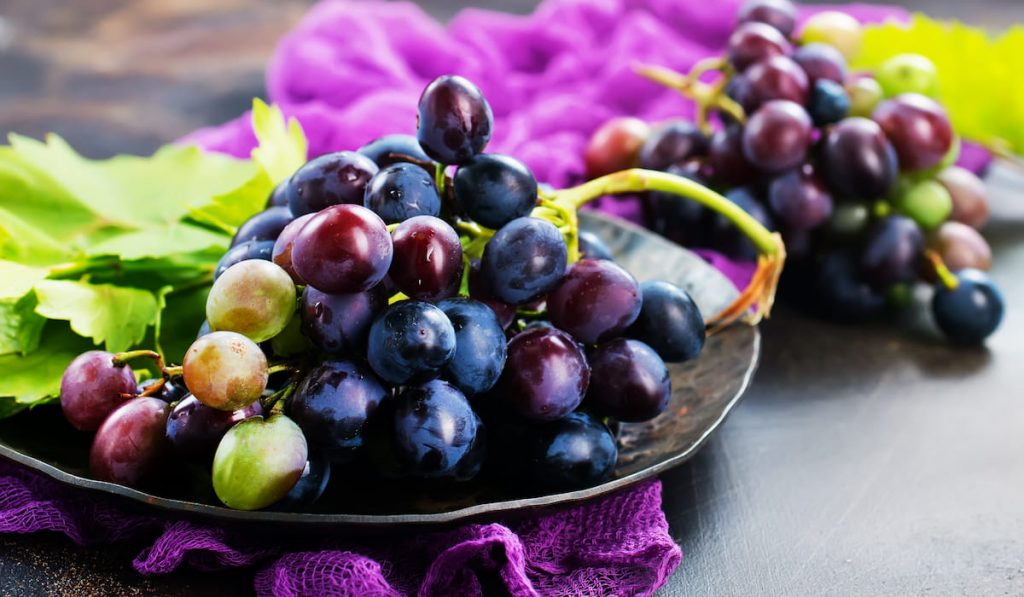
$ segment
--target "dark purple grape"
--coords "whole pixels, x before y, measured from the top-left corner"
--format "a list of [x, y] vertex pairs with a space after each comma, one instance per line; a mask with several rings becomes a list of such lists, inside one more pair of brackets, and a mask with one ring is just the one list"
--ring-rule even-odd
[[426, 87], [419, 100], [418, 113], [417, 138], [422, 148], [431, 158], [444, 164], [459, 165], [466, 163], [484, 150], [491, 137], [493, 126], [493, 115], [490, 106], [479, 89], [471, 82], [462, 77], [449, 75], [437, 78]]
[[705, 342], [705, 326], [703, 317], [697, 305], [686, 291], [679, 287], [666, 281], [657, 280], [641, 283], [642, 305], [640, 313], [636, 321], [626, 332], [627, 336], [640, 340], [655, 350], [665, 362], [682, 362], [696, 358], [702, 350]]
[[331, 462], [326, 458], [317, 454], [310, 454], [306, 464], [298, 480], [289, 492], [279, 501], [274, 504], [274, 509], [282, 511], [298, 511], [306, 508], [316, 502], [325, 492], [331, 477]]
[[311, 160], [296, 171], [288, 183], [288, 195], [290, 211], [296, 216], [318, 212], [335, 205], [346, 204], [362, 205], [366, 186], [379, 169], [371, 159], [359, 153], [348, 151], [341, 151], [320, 156]]
[[516, 312], [516, 307], [503, 302], [496, 298], [488, 283], [480, 272], [480, 261], [475, 261], [470, 268], [469, 287], [470, 297], [487, 305], [494, 313], [503, 329], [507, 329], [515, 320]]
[[234, 247], [250, 241], [275, 241], [284, 229], [294, 218], [288, 207], [271, 207], [251, 217], [239, 227], [230, 245]]
[[526, 217], [513, 220], [498, 230], [486, 245], [481, 264], [481, 272], [495, 296], [503, 302], [517, 305], [535, 300], [555, 287], [565, 273], [568, 254], [564, 239], [558, 229], [551, 223], [538, 218]]
[[371, 160], [381, 169], [385, 168], [394, 164], [414, 162], [431, 162], [430, 158], [424, 152], [415, 136], [403, 134], [393, 134], [381, 137], [363, 146], [357, 151]]
[[323, 453], [330, 461], [343, 462], [351, 460], [356, 450], [363, 446], [368, 422], [381, 404], [390, 393], [367, 366], [349, 361], [327, 361], [308, 372], [297, 388], [289, 405], [289, 415], [302, 430], [312, 448]]
[[731, 125], [715, 132], [712, 137], [709, 149], [708, 162], [714, 179], [729, 186], [737, 186], [749, 183], [755, 178], [757, 172], [753, 165], [746, 158], [743, 151], [743, 134], [744, 128], [738, 125]]
[[728, 38], [727, 57], [734, 67], [741, 72], [750, 66], [773, 56], [787, 56], [792, 50], [791, 45], [778, 29], [766, 24], [758, 22], [747, 22], [739, 25]]
[[811, 230], [825, 222], [832, 213], [833, 205], [832, 197], [818, 177], [813, 167], [806, 163], [803, 167], [788, 172], [773, 179], [769, 186], [769, 203], [774, 213], [781, 222], [790, 229]]
[[882, 311], [885, 305], [884, 295], [875, 291], [861, 276], [856, 259], [847, 251], [839, 251], [826, 255], [815, 271], [812, 292], [813, 297], [812, 308], [828, 318], [843, 321], [861, 321], [876, 315]]
[[[710, 239], [709, 246], [724, 255], [733, 259], [740, 260], [755, 261], [759, 252], [751, 241], [737, 226], [724, 216], [716, 213], [712, 218], [708, 230]], [[751, 187], [738, 187], [726, 192], [725, 197], [742, 209], [768, 229], [774, 229], [774, 223], [769, 211]]]
[[306, 287], [300, 301], [300, 314], [302, 322], [302, 333], [319, 349], [330, 354], [354, 354], [365, 348], [370, 327], [375, 318], [387, 307], [389, 296], [381, 284], [369, 290], [358, 293], [333, 295], [324, 293], [310, 286]]
[[682, 164], [707, 153], [709, 144], [709, 139], [695, 124], [689, 121], [680, 119], [668, 122], [654, 129], [640, 151], [639, 158], [639, 167], [649, 169], [663, 171], [674, 165]]
[[168, 452], [168, 443], [164, 432], [166, 421], [171, 409], [167, 403], [156, 398], [134, 398], [121, 405], [110, 414], [99, 428], [92, 444], [89, 461], [91, 474], [96, 479], [136, 488], [153, 477]]
[[[727, 96], [739, 104], [747, 115], [756, 110], [758, 103], [749, 82], [741, 73], [733, 76], [727, 85], [725, 91]], [[723, 112], [718, 112], [719, 116], [727, 126], [739, 126], [739, 123], [730, 114]]]
[[613, 260], [614, 258], [611, 251], [603, 241], [595, 234], [591, 232], [580, 230], [578, 237], [578, 249], [582, 258], [586, 258], [608, 260]]
[[420, 383], [437, 377], [454, 355], [456, 347], [455, 329], [442, 310], [423, 301], [409, 300], [392, 304], [375, 320], [370, 329], [367, 356], [370, 365], [379, 376], [390, 383], [401, 385], [412, 383]]
[[273, 250], [275, 246], [275, 241], [271, 240], [252, 240], [234, 246], [229, 249], [219, 261], [214, 273], [214, 280], [218, 279], [224, 272], [232, 266], [243, 261], [254, 259], [268, 261], [272, 261]]
[[365, 291], [379, 283], [386, 275], [391, 264], [393, 253], [391, 237], [383, 221], [371, 211], [363, 207], [354, 205], [336, 205], [322, 211], [309, 220], [293, 242], [292, 261], [295, 272], [310, 285], [324, 292], [341, 294]]
[[387, 277], [407, 296], [421, 300], [436, 301], [453, 296], [458, 293], [463, 271], [462, 248], [458, 234], [446, 221], [430, 216], [417, 216], [400, 223], [392, 233], [394, 256]]
[[812, 137], [812, 125], [810, 117], [802, 107], [790, 101], [777, 100], [766, 103], [750, 117], [744, 130], [742, 140], [743, 156], [755, 167], [766, 172], [779, 172], [798, 166], [805, 160]]
[[620, 334], [636, 320], [641, 308], [641, 297], [639, 284], [633, 276], [612, 261], [587, 259], [581, 259], [570, 268], [562, 280], [561, 284], [548, 294], [547, 302], [549, 319], [555, 325], [585, 343], [592, 344], [612, 338]]
[[941, 163], [953, 146], [954, 134], [946, 111], [940, 104], [925, 96], [913, 93], [906, 93], [881, 102], [875, 110], [872, 117], [880, 126], [895, 149], [901, 171], [915, 171], [934, 167]]
[[155, 392], [152, 396], [169, 403], [180, 401], [188, 395], [187, 388], [181, 383], [158, 378], [145, 380], [139, 383], [138, 388], [138, 393], [143, 394], [158, 383], [162, 383], [160, 389]]
[[883, 289], [893, 284], [912, 281], [916, 278], [922, 262], [922, 257], [925, 246], [923, 233], [914, 221], [904, 216], [892, 215], [878, 221], [869, 229], [860, 262], [861, 271], [865, 279], [876, 289]]
[[850, 98], [845, 89], [841, 84], [825, 79], [820, 79], [813, 84], [809, 105], [809, 112], [815, 125], [820, 127], [835, 123], [846, 117], [850, 109]]
[[446, 377], [462, 390], [468, 397], [488, 391], [495, 385], [504, 367], [507, 351], [506, 338], [503, 329], [491, 308], [479, 301], [463, 298], [453, 298], [440, 302], [438, 306], [450, 320], [455, 331], [456, 349], [444, 372]]
[[393, 426], [395, 452], [399, 461], [410, 475], [426, 478], [449, 478], [466, 481], [478, 472], [480, 463], [478, 452], [484, 447], [478, 440], [484, 426], [465, 397], [456, 387], [444, 381], [434, 380], [419, 386], [406, 387], [395, 399]]
[[807, 76], [801, 67], [787, 56], [774, 56], [750, 66], [742, 75], [749, 86], [750, 101], [755, 109], [773, 100], [788, 100], [801, 106], [805, 105], [809, 96], [810, 84]]
[[806, 73], [812, 85], [819, 80], [829, 80], [842, 85], [846, 79], [847, 63], [841, 52], [833, 46], [823, 43], [809, 43], [798, 47], [791, 57]]
[[592, 179], [636, 166], [639, 152], [647, 138], [650, 128], [646, 122], [634, 117], [617, 117], [606, 122], [593, 133], [584, 154], [587, 178]]
[[376, 213], [388, 224], [400, 222], [416, 216], [438, 216], [441, 210], [441, 199], [432, 176], [419, 166], [406, 163], [398, 163], [384, 168], [372, 178], [366, 188], [364, 200], [364, 206]]
[[259, 416], [264, 413], [259, 401], [254, 402], [245, 408], [234, 411], [226, 411], [212, 408], [203, 404], [195, 396], [188, 395], [171, 411], [166, 422], [165, 431], [168, 440], [178, 454], [187, 458], [201, 460], [211, 460], [220, 441], [230, 428], [239, 422], [253, 416]]
[[665, 363], [651, 347], [637, 340], [618, 338], [597, 346], [589, 355], [591, 370], [591, 383], [586, 396], [587, 404], [598, 414], [608, 416], [624, 422], [638, 422], [650, 420], [665, 411], [671, 398], [672, 389], [670, 376]]
[[551, 328], [534, 328], [519, 333], [509, 342], [505, 368], [498, 385], [502, 398], [511, 409], [522, 416], [534, 420], [549, 421], [564, 417], [579, 405], [588, 387], [590, 374], [584, 354], [574, 339], [562, 331]]
[[789, 36], [794, 30], [796, 23], [797, 11], [795, 5], [788, 0], [748, 0], [741, 5], [738, 15], [738, 23], [758, 22], [767, 24], [777, 29], [785, 36]]
[[831, 189], [840, 196], [862, 200], [872, 200], [886, 196], [895, 182], [898, 172], [896, 153], [878, 124], [868, 119], [856, 117], [844, 119], [826, 133], [821, 154], [821, 163], [825, 180]]
[[538, 201], [538, 184], [532, 172], [521, 162], [511, 157], [497, 154], [484, 154], [476, 157], [458, 169], [454, 178], [454, 194], [456, 203], [469, 217], [485, 227], [497, 229], [515, 219], [529, 215]]
[[981, 229], [988, 220], [989, 212], [987, 196], [984, 182], [972, 172], [957, 166], [952, 166], [939, 173], [936, 178], [949, 192], [953, 202], [953, 210], [949, 219], [963, 223], [976, 229]]
[[275, 185], [268, 199], [264, 209], [268, 209], [274, 207], [288, 207], [288, 195], [287, 197], [288, 180], [286, 179]]
[[1000, 291], [989, 277], [983, 272], [973, 269], [966, 269], [957, 273], [958, 286], [954, 289], [949, 289], [940, 284], [937, 288], [932, 303], [932, 311], [939, 328], [953, 343], [963, 345], [973, 345], [980, 344], [998, 328], [1004, 314], [1004, 300]]
[[[675, 194], [658, 192], [650, 192], [641, 194], [648, 228], [682, 246], [704, 246], [708, 239], [706, 222], [711, 212], [699, 203], [682, 198]], [[683, 165], [675, 165], [668, 168], [667, 172], [704, 184], [695, 170], [696, 163], [690, 162]]]
[[272, 246], [271, 260], [288, 274], [296, 284], [306, 284], [295, 271], [292, 261], [292, 253], [295, 241], [301, 231], [305, 225], [315, 214], [307, 214], [297, 218], [287, 225], [278, 238]]
[[139, 394], [135, 376], [131, 367], [127, 365], [115, 365], [113, 353], [98, 351], [89, 351], [78, 356], [68, 365], [61, 378], [60, 401], [64, 416], [72, 426], [83, 431], [95, 431], [113, 410], [126, 401], [129, 397]]

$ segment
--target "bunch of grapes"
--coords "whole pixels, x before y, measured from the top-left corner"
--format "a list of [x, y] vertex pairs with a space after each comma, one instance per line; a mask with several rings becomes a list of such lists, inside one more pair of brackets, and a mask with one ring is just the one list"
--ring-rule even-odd
[[[991, 266], [991, 249], [978, 231], [989, 215], [984, 185], [973, 173], [954, 165], [960, 145], [944, 108], [934, 98], [938, 90], [938, 73], [928, 58], [910, 53], [893, 57], [873, 73], [850, 73], [846, 60], [859, 50], [861, 25], [841, 12], [815, 14], [795, 36], [796, 7], [787, 0], [750, 0], [742, 6], [724, 57], [701, 62], [686, 76], [656, 67], [642, 69], [642, 74], [683, 92], [697, 102], [697, 122], [680, 119], [652, 127], [634, 117], [610, 120], [593, 135], [585, 156], [589, 177], [632, 166], [667, 171], [711, 185], [764, 224], [781, 230], [791, 261], [782, 290], [825, 316], [857, 321], [912, 304], [914, 286], [922, 282], [936, 286], [930, 307], [937, 325], [954, 344], [979, 344], [999, 326], [1003, 310], [1002, 295], [984, 272]], [[696, 204], [667, 200], [663, 194], [647, 193], [643, 199], [650, 228], [681, 244], [713, 248], [736, 259], [750, 258], [753, 247], [717, 215]], [[712, 70], [720, 73], [716, 83], [704, 83], [700, 76]], [[722, 126], [712, 132], [708, 113], [716, 114]]]
[[[154, 352], [111, 353], [95, 351], [80, 355], [65, 371], [60, 401], [67, 419], [78, 429], [96, 432], [89, 461], [96, 479], [142, 487], [170, 460], [207, 465], [216, 496], [231, 508], [303, 507], [322, 495], [333, 468], [369, 470], [382, 477], [447, 482], [470, 481], [490, 465], [510, 485], [530, 491], [560, 491], [590, 486], [610, 477], [617, 460], [616, 438], [608, 425], [649, 420], [666, 410], [672, 391], [667, 363], [697, 358], [705, 341], [705, 321], [688, 293], [667, 281], [641, 283], [616, 263], [600, 240], [577, 229], [575, 209], [540, 192], [531, 170], [511, 156], [484, 153], [493, 125], [492, 111], [479, 89], [463, 78], [448, 75], [432, 82], [421, 95], [416, 136], [390, 135], [358, 149], [316, 156], [275, 189], [265, 210], [243, 224], [217, 268], [206, 306], [207, 320], [179, 367], [165, 367]], [[128, 360], [154, 358], [163, 376], [139, 385]]]

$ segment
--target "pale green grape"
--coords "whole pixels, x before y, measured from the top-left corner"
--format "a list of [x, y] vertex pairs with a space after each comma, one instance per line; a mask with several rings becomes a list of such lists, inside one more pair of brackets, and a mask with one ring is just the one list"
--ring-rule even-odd
[[247, 260], [236, 264], [227, 269], [215, 282], [209, 293], [206, 306], [207, 318], [213, 330], [237, 332], [246, 336], [255, 342], [262, 342], [274, 337], [284, 330], [294, 314], [296, 307], [296, 287], [290, 276], [280, 267], [272, 262], [261, 260]]
[[229, 507], [244, 510], [253, 510], [266, 507], [284, 498], [300, 478], [308, 458], [307, 442], [300, 428], [290, 419], [278, 413], [267, 418], [253, 417], [245, 420], [231, 428], [220, 442], [214, 458], [212, 473], [213, 487], [218, 498]]
[[233, 411], [250, 405], [262, 395], [268, 381], [268, 363], [260, 347], [247, 337], [233, 332], [214, 332], [197, 339], [189, 348], [183, 362], [184, 381], [190, 392], [205, 405], [222, 410]]

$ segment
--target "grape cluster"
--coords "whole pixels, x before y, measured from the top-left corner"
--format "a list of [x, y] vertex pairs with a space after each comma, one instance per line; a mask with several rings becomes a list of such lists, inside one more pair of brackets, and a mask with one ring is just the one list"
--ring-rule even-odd
[[[998, 327], [1004, 306], [1000, 293], [984, 272], [991, 266], [991, 250], [978, 231], [989, 215], [983, 183], [972, 173], [954, 165], [960, 146], [945, 109], [937, 102], [938, 72], [924, 56], [909, 54], [892, 57], [873, 73], [850, 72], [846, 59], [859, 50], [860, 24], [841, 12], [818, 13], [796, 33], [796, 7], [787, 0], [750, 0], [743, 5], [724, 57], [700, 64], [688, 78], [656, 67], [644, 73], [693, 97], [698, 104], [697, 122], [681, 119], [651, 127], [636, 118], [614, 118], [594, 133], [584, 157], [591, 179], [628, 166], [672, 172], [710, 185], [767, 226], [781, 230], [791, 260], [782, 289], [810, 308], [833, 318], [860, 320], [890, 309], [906, 308], [914, 286], [921, 282], [935, 285], [931, 311], [938, 326], [953, 343], [979, 344]], [[714, 212], [655, 193], [647, 193], [643, 201], [650, 227], [680, 244], [713, 248], [740, 260], [754, 257], [753, 246]], [[703, 83], [698, 77], [709, 69], [721, 72], [716, 84]], [[715, 131], [708, 125], [707, 112], [715, 113], [722, 125]]]
[[510, 156], [484, 153], [494, 122], [488, 102], [470, 81], [451, 75], [434, 80], [421, 95], [417, 136], [393, 135], [352, 150], [314, 157], [274, 190], [265, 209], [242, 225], [216, 270], [206, 305], [207, 320], [179, 367], [161, 367], [164, 376], [139, 386], [127, 360], [156, 353], [85, 353], [65, 371], [61, 402], [68, 419], [80, 430], [96, 431], [90, 464], [97, 479], [140, 487], [170, 458], [208, 465], [215, 494], [232, 509], [303, 508], [324, 493], [332, 470], [367, 470], [383, 477], [446, 483], [470, 480], [489, 470], [520, 491], [564, 491], [597, 484], [611, 476], [618, 454], [611, 423], [647, 421], [666, 410], [672, 391], [667, 363], [697, 358], [705, 342], [705, 320], [686, 291], [662, 280], [642, 284], [615, 262], [599, 238], [576, 230], [575, 212], [544, 198], [530, 169]]

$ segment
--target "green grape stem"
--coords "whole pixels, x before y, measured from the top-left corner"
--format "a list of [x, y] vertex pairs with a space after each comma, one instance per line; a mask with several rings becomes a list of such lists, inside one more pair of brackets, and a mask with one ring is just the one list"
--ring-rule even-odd
[[277, 408], [277, 412], [283, 412], [284, 406], [294, 393], [298, 384], [296, 380], [292, 379], [285, 387], [264, 399], [261, 400], [261, 406], [266, 414], [276, 410]]
[[936, 252], [932, 250], [926, 250], [925, 255], [926, 259], [931, 265], [940, 283], [948, 290], [955, 290], [959, 285], [959, 280], [955, 274], [946, 266], [941, 256]]
[[165, 370], [163, 358], [158, 352], [150, 350], [136, 350], [131, 351], [116, 353], [113, 358], [113, 364], [117, 367], [122, 367], [128, 364], [129, 361], [140, 358], [147, 358], [153, 360], [159, 370], [163, 371]]
[[[742, 107], [724, 92], [734, 73], [732, 67], [723, 57], [710, 57], [696, 63], [686, 75], [664, 67], [651, 65], [635, 65], [634, 70], [637, 74], [663, 86], [677, 91], [695, 103], [697, 108], [695, 118], [696, 123], [706, 133], [711, 131], [709, 116], [712, 110], [723, 112], [741, 124], [745, 123], [746, 115]], [[704, 83], [698, 79], [706, 73], [718, 71], [722, 75], [713, 83]]]

